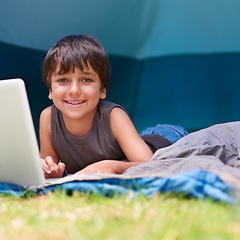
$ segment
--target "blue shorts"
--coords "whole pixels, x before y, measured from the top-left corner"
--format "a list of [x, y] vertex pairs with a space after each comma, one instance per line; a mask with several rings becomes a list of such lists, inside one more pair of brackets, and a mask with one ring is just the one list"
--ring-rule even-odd
[[189, 134], [183, 127], [177, 125], [159, 124], [154, 127], [150, 127], [140, 133], [140, 137], [141, 136], [145, 135], [158, 134], [165, 138], [172, 143], [176, 142], [177, 141], [183, 137]]

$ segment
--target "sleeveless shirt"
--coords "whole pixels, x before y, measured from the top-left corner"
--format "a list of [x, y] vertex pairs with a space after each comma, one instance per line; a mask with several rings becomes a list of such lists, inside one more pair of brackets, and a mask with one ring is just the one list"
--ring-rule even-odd
[[51, 112], [51, 139], [52, 145], [54, 149], [58, 155], [60, 160], [65, 163], [67, 172], [72, 174], [95, 162], [108, 159], [115, 160], [121, 160], [126, 158], [118, 143], [114, 137], [111, 130], [109, 114], [114, 107], [119, 107], [125, 111], [122, 107], [114, 103], [109, 102], [104, 100], [100, 100], [97, 109], [93, 122], [92, 128], [86, 137], [76, 137], [70, 134], [66, 128], [62, 114], [54, 105], [52, 105]]

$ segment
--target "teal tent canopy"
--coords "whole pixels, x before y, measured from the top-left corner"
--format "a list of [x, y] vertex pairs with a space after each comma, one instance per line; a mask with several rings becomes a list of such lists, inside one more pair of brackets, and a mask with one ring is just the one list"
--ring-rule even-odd
[[37, 130], [40, 111], [51, 103], [48, 99], [48, 91], [41, 79], [41, 64], [48, 49], [58, 40], [67, 34], [87, 34], [97, 38], [109, 54], [112, 70], [112, 75], [110, 87], [107, 93], [107, 100], [113, 101], [125, 107], [139, 132], [150, 126], [163, 123], [181, 125], [189, 131], [200, 129], [216, 123], [240, 120], [239, 92], [240, 86], [240, 30], [239, 26], [240, 18], [240, 0], [234, 0], [120, 0], [50, 0], [9, 0], [1, 2], [0, 27], [0, 79], [20, 77], [25, 80], [34, 121]]

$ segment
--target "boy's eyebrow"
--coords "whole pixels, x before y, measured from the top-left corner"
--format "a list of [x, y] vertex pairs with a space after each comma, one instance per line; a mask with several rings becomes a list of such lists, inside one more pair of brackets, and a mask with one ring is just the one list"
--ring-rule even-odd
[[64, 75], [59, 73], [59, 72], [55, 72], [52, 74], [53, 76]]
[[[93, 71], [82, 71], [81, 70], [82, 74], [90, 76], [92, 75], [93, 77], [96, 73]], [[55, 72], [51, 75], [56, 76], [68, 74], [66, 73]]]
[[87, 71], [82, 71], [83, 74], [88, 75], [95, 75], [97, 73], [90, 71], [91, 72]]

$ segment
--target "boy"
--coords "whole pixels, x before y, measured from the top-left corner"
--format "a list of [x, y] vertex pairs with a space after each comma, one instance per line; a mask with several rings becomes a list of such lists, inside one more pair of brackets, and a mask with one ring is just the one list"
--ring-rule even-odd
[[[149, 147], [139, 135], [135, 129], [130, 119], [124, 109], [119, 105], [105, 101], [106, 95], [106, 91], [108, 87], [110, 78], [110, 65], [107, 53], [99, 43], [94, 39], [88, 36], [82, 35], [74, 35], [65, 37], [56, 43], [48, 52], [44, 60], [43, 65], [42, 73], [44, 81], [49, 90], [49, 98], [53, 101], [54, 105], [43, 110], [40, 117], [40, 151], [42, 167], [46, 178], [57, 177], [61, 177], [65, 169], [69, 173], [73, 174], [90, 173], [96, 172], [121, 174], [128, 168], [150, 160], [153, 154]], [[119, 161], [127, 158], [128, 161]], [[159, 136], [164, 141], [164, 137]]]

